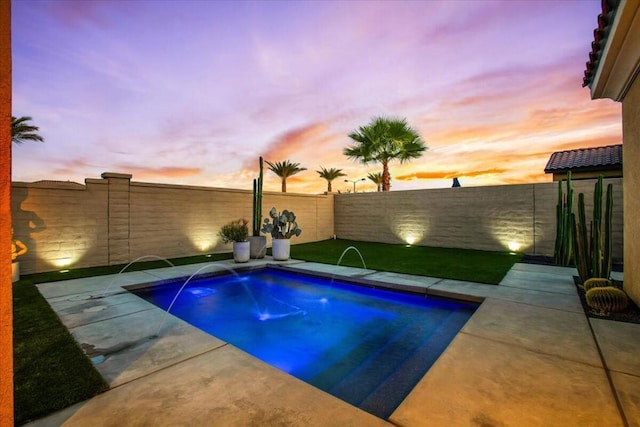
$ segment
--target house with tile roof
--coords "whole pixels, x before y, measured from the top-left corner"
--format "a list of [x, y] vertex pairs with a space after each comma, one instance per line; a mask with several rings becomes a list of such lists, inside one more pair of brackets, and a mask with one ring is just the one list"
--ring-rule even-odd
[[623, 150], [626, 161], [623, 167], [624, 231], [624, 289], [636, 304], [640, 305], [640, 221], [637, 220], [640, 209], [640, 168], [636, 167], [640, 159], [640, 84], [640, 18], [640, 0], [602, 0], [601, 12], [597, 18], [597, 22], [583, 79], [583, 86], [588, 86], [593, 99], [610, 99], [622, 103]]
[[572, 173], [572, 179], [589, 179], [596, 178], [601, 175], [606, 178], [617, 178], [623, 176], [623, 151], [622, 144], [614, 145], [553, 152], [544, 170], [548, 174], [553, 174], [553, 180], [558, 181], [565, 180], [569, 171]]

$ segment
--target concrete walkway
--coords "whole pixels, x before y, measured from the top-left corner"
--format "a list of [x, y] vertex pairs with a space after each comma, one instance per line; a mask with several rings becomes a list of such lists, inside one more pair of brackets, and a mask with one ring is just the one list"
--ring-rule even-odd
[[[239, 426], [365, 426], [388, 425], [413, 426], [574, 426], [640, 426], [640, 325], [586, 318], [572, 280], [574, 269], [517, 263], [498, 286], [294, 261], [279, 264], [320, 274], [354, 276], [376, 285], [483, 302], [471, 319], [388, 421], [381, 420], [264, 363], [218, 339], [208, 335], [122, 289], [126, 286], [192, 275], [197, 269], [204, 273], [238, 266], [230, 262], [217, 262], [37, 285], [42, 293], [112, 387], [108, 392], [31, 424], [35, 426], [206, 425]], [[268, 260], [250, 261], [253, 266], [264, 265]]]

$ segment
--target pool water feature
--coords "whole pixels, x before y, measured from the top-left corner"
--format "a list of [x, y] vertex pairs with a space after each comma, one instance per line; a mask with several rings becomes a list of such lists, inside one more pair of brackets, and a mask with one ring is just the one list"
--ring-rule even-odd
[[164, 309], [173, 302], [172, 314], [272, 365], [351, 404], [382, 418], [387, 419], [424, 375], [477, 308], [475, 304], [429, 298], [360, 286], [323, 278], [267, 268], [243, 273], [193, 280], [182, 291], [179, 297], [173, 301], [182, 282], [134, 290], [137, 295]]

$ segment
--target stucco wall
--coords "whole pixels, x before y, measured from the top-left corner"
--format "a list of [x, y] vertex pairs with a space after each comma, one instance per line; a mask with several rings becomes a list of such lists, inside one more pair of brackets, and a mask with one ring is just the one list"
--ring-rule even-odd
[[[557, 183], [451, 188], [379, 193], [361, 193], [337, 195], [335, 201], [335, 228], [338, 238], [395, 243], [405, 243], [412, 238], [420, 245], [503, 251], [508, 249], [509, 242], [515, 242], [521, 246], [520, 250], [528, 254], [549, 256], [553, 254], [555, 239], [557, 191]], [[622, 204], [622, 179], [609, 179], [604, 182], [614, 184], [614, 257], [621, 259], [623, 243]], [[592, 210], [594, 180], [574, 181], [575, 200], [580, 192], [585, 193], [585, 204], [588, 219]]]
[[625, 203], [624, 209], [625, 213], [625, 231], [626, 243], [624, 253], [625, 268], [624, 275], [624, 288], [636, 304], [640, 305], [640, 170], [638, 166], [640, 159], [640, 79], [636, 78], [630, 89], [627, 93], [622, 103], [623, 133], [624, 137], [623, 148], [624, 187]]
[[[86, 179], [85, 184], [50, 182], [29, 183], [13, 182], [12, 207], [15, 236], [27, 245], [29, 252], [20, 258], [22, 274], [55, 270], [67, 267], [74, 268], [126, 263], [144, 255], [153, 255], [169, 258], [232, 250], [230, 245], [224, 245], [216, 235], [220, 227], [229, 221], [242, 217], [251, 220], [252, 191], [240, 190], [130, 182], [130, 175], [106, 173], [99, 179]], [[263, 217], [274, 206], [281, 210], [286, 208], [295, 212], [303, 232], [300, 237], [292, 239], [292, 244], [329, 239], [333, 234], [333, 195], [313, 195], [265, 193], [263, 199]]]
[[11, 1], [1, 1], [0, 6], [0, 248], [1, 252], [0, 257], [0, 425], [13, 426], [14, 413], [13, 396], [13, 338], [11, 268], [11, 215], [10, 206], [11, 180], [11, 89], [12, 85], [11, 74]]

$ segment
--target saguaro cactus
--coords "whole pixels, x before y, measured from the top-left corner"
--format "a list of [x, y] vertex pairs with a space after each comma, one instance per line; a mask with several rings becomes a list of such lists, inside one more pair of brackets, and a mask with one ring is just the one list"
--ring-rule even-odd
[[568, 172], [567, 177], [566, 190], [566, 194], [563, 193], [562, 184], [560, 180], [558, 184], [558, 201], [556, 209], [556, 237], [554, 255], [554, 262], [559, 265], [571, 265], [573, 254], [575, 220], [573, 210], [573, 190], [571, 180], [571, 172]]
[[259, 236], [261, 228], [262, 222], [262, 208], [263, 186], [263, 159], [261, 156], [259, 159], [259, 177], [253, 180], [253, 206], [252, 229], [252, 236]]
[[593, 218], [587, 228], [584, 200], [584, 194], [580, 193], [578, 199], [578, 220], [575, 226], [575, 245], [576, 249], [575, 260], [579, 275], [583, 283], [590, 278], [610, 278], [612, 263], [612, 225], [613, 203], [613, 191], [611, 183], [607, 185], [605, 212], [603, 224], [602, 197], [603, 179], [601, 175], [595, 185], [594, 194]]

